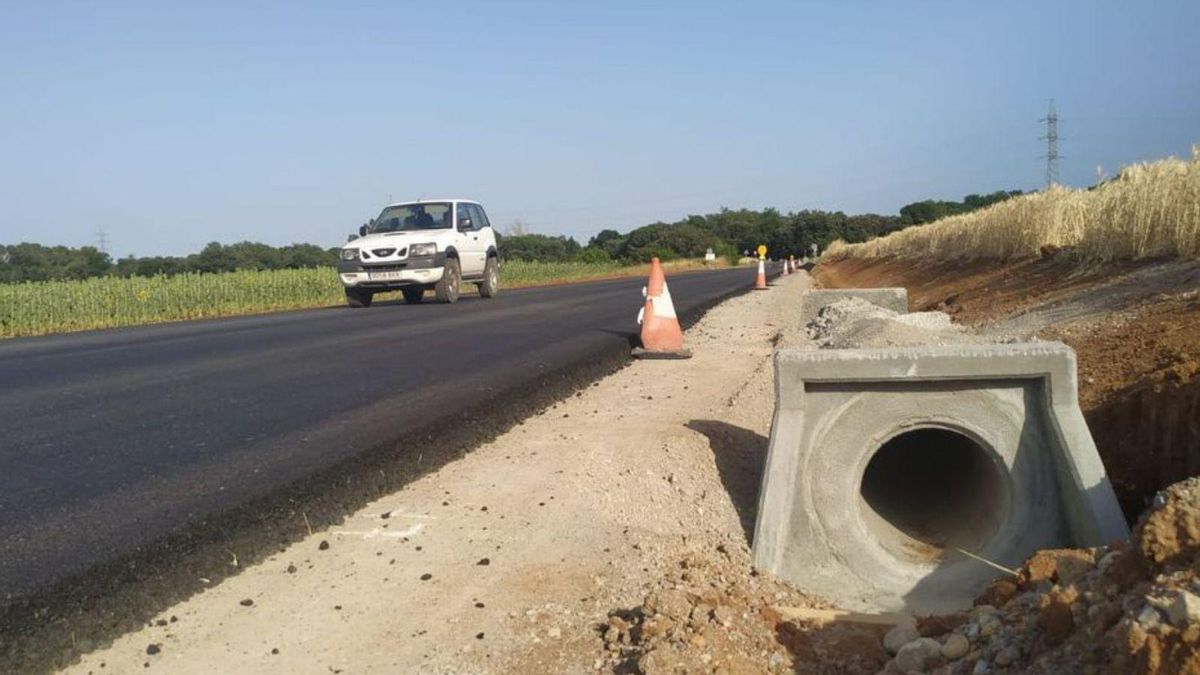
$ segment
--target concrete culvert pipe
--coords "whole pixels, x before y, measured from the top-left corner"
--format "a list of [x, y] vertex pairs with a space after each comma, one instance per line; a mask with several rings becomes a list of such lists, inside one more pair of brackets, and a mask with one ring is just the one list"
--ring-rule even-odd
[[901, 433], [882, 444], [870, 458], [860, 484], [860, 495], [864, 521], [882, 546], [901, 557], [930, 559], [940, 557], [947, 547], [978, 551], [995, 535], [1008, 508], [1009, 496], [1007, 477], [997, 458], [978, 441], [962, 433], [942, 428], [922, 428]]
[[1036, 549], [1100, 545], [1129, 534], [1077, 403], [1074, 355], [1068, 347], [1055, 343], [818, 350], [785, 348], [776, 353], [776, 407], [753, 541], [755, 565], [851, 610], [934, 612], [964, 609], [999, 571], [978, 558], [1014, 569]]

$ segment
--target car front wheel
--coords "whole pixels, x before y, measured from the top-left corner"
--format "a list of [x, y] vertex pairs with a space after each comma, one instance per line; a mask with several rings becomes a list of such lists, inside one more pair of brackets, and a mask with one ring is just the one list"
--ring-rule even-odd
[[447, 258], [442, 277], [435, 286], [435, 297], [439, 302], [448, 303], [453, 303], [458, 300], [461, 280], [461, 272], [458, 259], [453, 258]]
[[478, 284], [479, 295], [483, 298], [493, 298], [497, 295], [499, 288], [499, 266], [497, 258], [493, 257], [487, 260], [485, 267], [483, 281]]

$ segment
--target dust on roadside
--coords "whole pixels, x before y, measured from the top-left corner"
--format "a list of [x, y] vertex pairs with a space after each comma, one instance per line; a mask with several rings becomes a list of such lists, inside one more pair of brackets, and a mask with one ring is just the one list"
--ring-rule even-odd
[[[740, 662], [793, 667], [786, 640], [777, 639], [768, 609], [774, 605], [822, 605], [776, 580], [751, 573], [748, 547], [773, 409], [772, 355], [777, 343], [800, 335], [798, 308], [808, 276], [782, 278], [769, 292], [744, 294], [716, 306], [686, 333], [692, 360], [638, 362], [551, 407], [462, 458], [347, 517], [343, 523], [306, 539], [165, 611], [142, 628], [84, 656], [71, 672], [386, 672], [585, 672], [632, 667], [636, 651], [653, 644], [652, 631], [642, 632], [648, 596], [683, 598], [706, 609], [687, 614], [707, 643], [712, 668]], [[603, 638], [613, 613], [630, 610], [629, 650], [606, 648]]]

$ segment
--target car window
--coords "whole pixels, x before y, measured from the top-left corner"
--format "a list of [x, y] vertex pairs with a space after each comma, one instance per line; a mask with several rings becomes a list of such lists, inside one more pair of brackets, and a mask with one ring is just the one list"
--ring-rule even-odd
[[[457, 210], [457, 226], [459, 230], [465, 232], [477, 229], [476, 219], [470, 205], [463, 203], [459, 203]], [[466, 227], [465, 223], [469, 218], [472, 222], [470, 227]]]
[[385, 208], [378, 218], [374, 219], [369, 227], [369, 233], [381, 233], [444, 228], [450, 227], [450, 202], [433, 202], [431, 203], [396, 205]]
[[475, 204], [477, 205], [472, 205], [477, 215], [475, 221], [476, 229], [480, 229], [490, 227], [490, 223], [481, 205]]

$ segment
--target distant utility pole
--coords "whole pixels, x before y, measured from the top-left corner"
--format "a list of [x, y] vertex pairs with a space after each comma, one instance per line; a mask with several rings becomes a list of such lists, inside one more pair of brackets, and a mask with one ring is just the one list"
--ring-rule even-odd
[[98, 227], [96, 231], [96, 241], [98, 250], [102, 253], [108, 253], [108, 243], [109, 243], [107, 235], [103, 228]]
[[1046, 188], [1059, 183], [1059, 173], [1058, 162], [1060, 157], [1058, 151], [1058, 124], [1059, 118], [1055, 106], [1054, 100], [1050, 98], [1048, 115], [1038, 121], [1046, 123], [1046, 133], [1041, 139], [1047, 141], [1047, 150], [1044, 156], [1047, 162], [1046, 169]]

